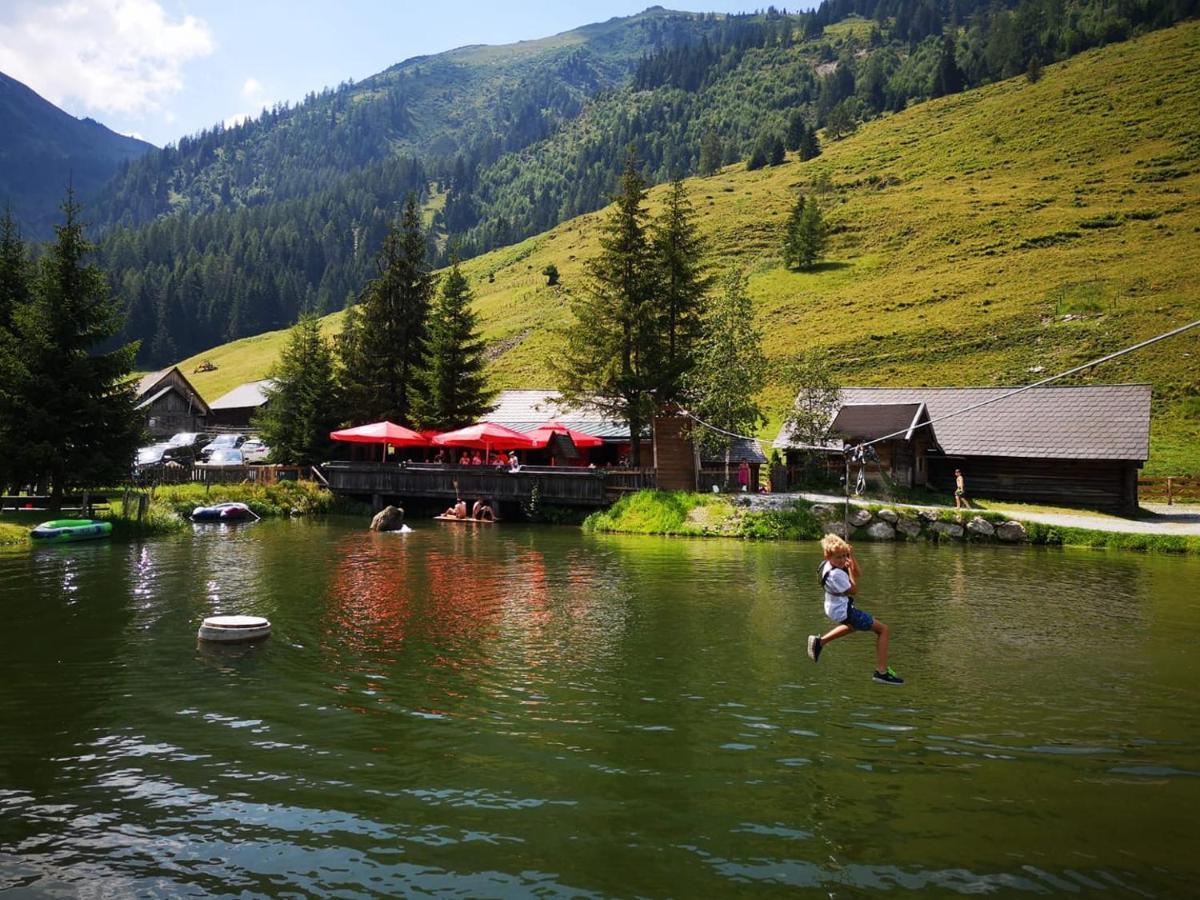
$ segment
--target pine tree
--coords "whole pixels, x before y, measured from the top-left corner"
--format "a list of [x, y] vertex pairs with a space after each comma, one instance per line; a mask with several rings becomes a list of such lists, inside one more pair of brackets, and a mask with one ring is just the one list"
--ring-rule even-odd
[[796, 151], [800, 149], [807, 131], [807, 126], [803, 113], [799, 108], [790, 112], [785, 138], [785, 143], [787, 151]]
[[698, 168], [701, 176], [709, 176], [716, 173], [722, 165], [723, 151], [721, 139], [715, 130], [711, 129], [705, 132], [701, 141]]
[[786, 229], [784, 244], [784, 262], [789, 268], [810, 269], [822, 256], [826, 242], [826, 227], [819, 207], [815, 198], [804, 199], [801, 195], [793, 206]]
[[20, 437], [25, 460], [38, 471], [28, 473], [50, 481], [53, 507], [59, 508], [63, 496], [69, 489], [121, 482], [128, 477], [136, 450], [144, 434], [144, 422], [135, 408], [134, 384], [130, 376], [137, 348], [132, 342], [107, 352], [99, 351], [119, 333], [122, 325], [121, 306], [109, 297], [105, 274], [85, 261], [93, 249], [86, 239], [72, 191], [63, 203], [64, 223], [56, 228], [56, 239], [39, 262], [29, 303], [14, 312], [13, 330], [25, 364], [24, 376], [15, 387], [17, 420], [9, 424]]
[[806, 161], [815, 158], [820, 155], [821, 150], [816, 130], [816, 128], [811, 126], [806, 128], [802, 136], [798, 147], [800, 161]]
[[663, 211], [654, 223], [652, 230], [654, 261], [660, 286], [657, 299], [663, 348], [656, 388], [658, 403], [678, 401], [683, 397], [686, 380], [695, 363], [696, 345], [702, 330], [702, 309], [713, 279], [704, 273], [704, 243], [698, 232], [694, 212], [681, 179], [676, 179], [672, 184]]
[[[762, 331], [755, 326], [753, 306], [748, 294], [745, 274], [736, 269], [724, 279], [723, 289], [711, 304], [705, 316], [703, 335], [698, 347], [697, 364], [691, 379], [695, 414], [701, 420], [720, 429], [742, 435], [753, 433], [765, 421], [756, 399], [766, 382], [766, 362], [762, 347]], [[729, 477], [730, 443], [727, 435], [698, 426], [694, 432], [697, 441], [710, 452], [724, 452], [727, 482]]]
[[333, 347], [321, 334], [320, 321], [315, 315], [303, 315], [290, 330], [286, 345], [268, 375], [272, 383], [264, 392], [268, 400], [253, 423], [271, 449], [271, 461], [307, 465], [315, 465], [328, 458], [331, 445], [330, 432], [338, 428], [342, 420], [342, 410], [336, 378]]
[[19, 408], [20, 395], [17, 387], [27, 378], [13, 331], [15, 318], [29, 303], [31, 291], [31, 269], [26, 250], [10, 209], [6, 209], [5, 216], [0, 222], [0, 494], [11, 481], [15, 481], [19, 470], [22, 444], [19, 435], [14, 429], [23, 416]]
[[802, 250], [800, 237], [802, 221], [806, 203], [804, 195], [800, 194], [793, 205], [785, 228], [783, 246], [783, 257], [786, 268], [799, 268], [802, 256]]
[[495, 392], [487, 388], [485, 344], [479, 337], [476, 314], [471, 307], [473, 295], [456, 259], [442, 281], [430, 319], [428, 348], [429, 352], [428, 366], [424, 374], [424, 393], [418, 410], [422, 426], [439, 430], [453, 430], [481, 419], [491, 410]]
[[646, 183], [638, 170], [637, 156], [630, 149], [621, 180], [621, 190], [601, 230], [599, 255], [588, 263], [585, 290], [571, 300], [572, 320], [563, 333], [565, 348], [561, 359], [554, 364], [563, 397], [569, 402], [588, 404], [628, 423], [632, 440], [631, 463], [640, 467], [640, 434], [652, 414], [655, 369], [662, 350], [655, 304], [656, 282], [650, 245], [647, 239]]
[[420, 376], [425, 364], [429, 306], [432, 295], [432, 278], [426, 264], [426, 244], [416, 198], [410, 194], [399, 226], [394, 223], [384, 240], [377, 261], [379, 274], [365, 288], [356, 314], [342, 343], [343, 379], [348, 389], [347, 410], [355, 422], [386, 420], [411, 426]]

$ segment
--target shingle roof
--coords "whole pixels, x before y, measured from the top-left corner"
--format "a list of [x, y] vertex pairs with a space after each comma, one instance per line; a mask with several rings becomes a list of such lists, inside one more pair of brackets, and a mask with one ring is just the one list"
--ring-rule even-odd
[[925, 404], [920, 402], [897, 404], [884, 403], [878, 404], [843, 405], [835, 416], [831, 428], [834, 433], [845, 440], [855, 442], [870, 441], [901, 432], [908, 436], [918, 421], [928, 421]]
[[499, 423], [522, 433], [532, 431], [549, 420], [556, 420], [569, 428], [589, 435], [611, 441], [629, 441], [629, 430], [627, 422], [613, 421], [602, 413], [561, 403], [558, 393], [550, 389], [532, 390], [527, 389], [517, 390], [503, 390], [497, 395], [495, 408], [483, 418], [489, 421]]
[[140, 379], [136, 388], [136, 396], [140, 398], [157, 385], [165, 376], [171, 372], [173, 367], [168, 368], [145, 374]]
[[[732, 438], [730, 442], [730, 450], [729, 459], [735, 464], [744, 459], [749, 463], [762, 465], [767, 463], [767, 457], [763, 454], [760, 443], [756, 440], [745, 438]], [[717, 453], [705, 452], [702, 456], [702, 463], [724, 463], [724, 450]]]
[[[1148, 458], [1151, 387], [1147, 384], [1036, 388], [967, 413], [944, 419], [950, 413], [1001, 396], [1016, 388], [959, 388], [937, 387], [901, 388], [843, 388], [842, 406], [926, 403], [941, 448], [950, 456], [990, 456], [1035, 458], [1144, 460]], [[789, 447], [789, 435], [781, 431], [774, 444], [778, 447]]]
[[269, 378], [261, 380], [242, 384], [213, 401], [209, 407], [214, 410], [225, 409], [258, 408], [268, 401], [263, 389], [269, 388], [273, 383]]

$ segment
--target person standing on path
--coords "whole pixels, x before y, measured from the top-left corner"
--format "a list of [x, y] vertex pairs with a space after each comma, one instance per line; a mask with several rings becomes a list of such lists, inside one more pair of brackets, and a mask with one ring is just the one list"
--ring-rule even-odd
[[742, 457], [738, 469], [737, 478], [741, 492], [747, 492], [750, 480], [751, 471], [748, 463], [746, 459]]
[[807, 654], [816, 663], [825, 645], [834, 640], [857, 631], [867, 631], [876, 633], [877, 667], [872, 677], [875, 682], [892, 685], [901, 685], [905, 683], [887, 663], [889, 639], [889, 627], [865, 611], [855, 607], [853, 597], [858, 590], [859, 567], [853, 556], [851, 545], [838, 535], [828, 533], [821, 541], [824, 558], [819, 571], [819, 578], [824, 590], [824, 609], [829, 619], [838, 624], [824, 635], [810, 635], [807, 640]]
[[961, 470], [956, 469], [954, 473], [955, 477], [955, 505], [956, 509], [969, 508], [969, 502], [966, 497], [965, 492], [965, 485]]

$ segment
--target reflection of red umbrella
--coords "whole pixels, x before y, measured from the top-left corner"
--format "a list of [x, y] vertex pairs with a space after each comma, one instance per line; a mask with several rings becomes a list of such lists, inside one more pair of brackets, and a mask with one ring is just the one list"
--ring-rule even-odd
[[529, 437], [499, 424], [488, 422], [482, 422], [458, 430], [437, 435], [433, 439], [433, 443], [442, 446], [459, 447], [488, 450], [494, 449], [530, 449], [536, 445]]
[[386, 445], [399, 446], [429, 446], [429, 440], [420, 434], [407, 428], [387, 421], [386, 421], [330, 432], [330, 436], [333, 440], [357, 443], [377, 443], [385, 445], [383, 452], [386, 459]]
[[540, 448], [547, 446], [555, 433], [568, 435], [573, 443], [577, 448], [587, 448], [600, 446], [604, 443], [602, 439], [569, 428], [557, 421], [549, 421], [540, 426], [535, 430], [526, 434], [534, 441], [534, 446]]

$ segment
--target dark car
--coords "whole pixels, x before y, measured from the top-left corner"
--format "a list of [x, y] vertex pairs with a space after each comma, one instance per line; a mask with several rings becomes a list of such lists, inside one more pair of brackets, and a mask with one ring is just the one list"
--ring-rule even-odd
[[247, 435], [232, 433], [224, 433], [217, 436], [200, 450], [199, 456], [201, 462], [208, 462], [212, 453], [219, 449], [239, 449], [247, 439]]
[[185, 465], [191, 465], [196, 459], [201, 449], [213, 438], [209, 433], [182, 432], [174, 435], [167, 441], [162, 457], [162, 462], [173, 460]]

